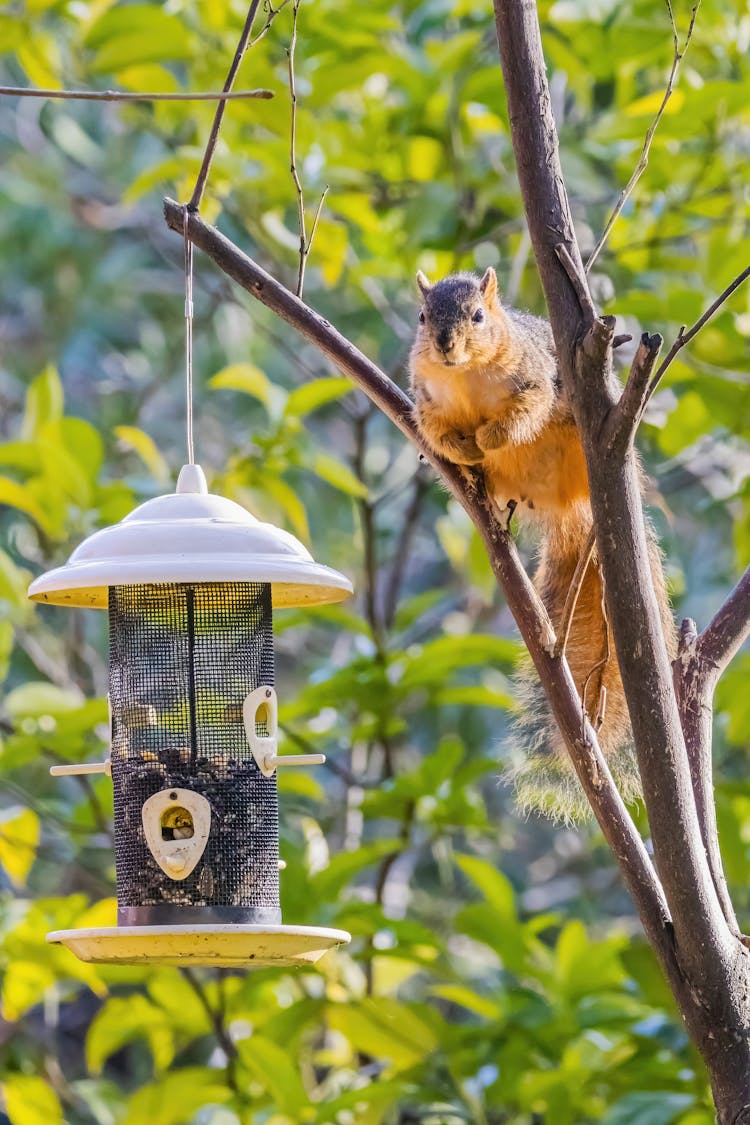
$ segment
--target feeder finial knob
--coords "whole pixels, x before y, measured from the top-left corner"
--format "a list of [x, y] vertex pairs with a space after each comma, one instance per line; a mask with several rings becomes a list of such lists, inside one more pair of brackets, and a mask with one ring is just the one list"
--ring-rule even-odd
[[176, 494], [208, 494], [208, 489], [205, 475], [200, 465], [194, 464], [186, 464], [182, 468], [179, 474], [176, 489]]

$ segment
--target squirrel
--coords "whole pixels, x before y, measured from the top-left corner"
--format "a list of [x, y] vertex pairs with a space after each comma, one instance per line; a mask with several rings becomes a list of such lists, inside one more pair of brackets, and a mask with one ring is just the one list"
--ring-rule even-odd
[[[603, 583], [592, 535], [593, 524], [585, 459], [572, 408], [560, 379], [551, 326], [547, 320], [500, 303], [496, 270], [488, 268], [481, 279], [470, 273], [453, 274], [432, 285], [420, 270], [416, 278], [423, 300], [416, 337], [410, 353], [410, 385], [418, 428], [429, 447], [452, 463], [483, 466], [489, 493], [499, 507], [537, 526], [541, 534], [540, 560], [533, 582], [557, 631], [561, 625], [566, 599], [581, 557], [590, 552], [564, 650], [582, 705], [597, 731], [600, 745], [624, 800], [633, 800], [641, 793], [625, 697], [605, 607]], [[589, 807], [540, 685], [528, 664], [517, 678], [522, 708], [514, 729], [512, 778], [520, 806], [571, 822], [589, 815]], [[649, 526], [649, 557], [667, 644], [674, 655], [676, 634], [665, 586], [660, 549]]]

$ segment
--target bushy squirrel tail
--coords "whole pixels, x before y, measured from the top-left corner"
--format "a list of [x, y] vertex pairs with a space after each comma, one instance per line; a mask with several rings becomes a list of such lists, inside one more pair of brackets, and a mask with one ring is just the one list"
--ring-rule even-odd
[[[571, 620], [565, 653], [579, 694], [591, 722], [597, 727], [600, 746], [624, 801], [635, 800], [640, 794], [640, 781], [633, 746], [626, 701], [605, 606], [601, 573], [595, 547], [582, 581], [575, 612]], [[526, 811], [537, 810], [556, 820], [571, 822], [591, 816], [591, 811], [536, 674], [529, 664], [520, 671], [516, 680], [521, 710], [510, 737], [510, 776], [515, 786], [519, 805]], [[544, 538], [535, 584], [557, 632], [562, 621], [564, 608], [580, 558], [590, 544], [591, 517], [587, 506], [548, 528]], [[676, 646], [675, 628], [666, 592], [660, 550], [653, 532], [648, 526], [650, 564], [668, 646], [672, 653]]]

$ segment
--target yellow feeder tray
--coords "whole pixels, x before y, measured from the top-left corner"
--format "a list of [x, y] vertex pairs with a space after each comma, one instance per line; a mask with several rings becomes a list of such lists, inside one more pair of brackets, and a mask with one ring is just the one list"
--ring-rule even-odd
[[184, 965], [244, 968], [313, 965], [330, 949], [349, 943], [350, 935], [341, 929], [280, 925], [208, 925], [113, 927], [54, 931], [47, 935], [47, 942], [65, 945], [83, 962], [104, 963]]

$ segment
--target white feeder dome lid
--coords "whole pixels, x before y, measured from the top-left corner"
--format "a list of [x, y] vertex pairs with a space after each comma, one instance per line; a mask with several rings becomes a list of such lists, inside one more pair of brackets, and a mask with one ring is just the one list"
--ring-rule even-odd
[[107, 608], [109, 587], [157, 583], [244, 582], [271, 583], [274, 608], [338, 603], [352, 593], [352, 584], [343, 574], [315, 562], [301, 542], [288, 532], [259, 521], [237, 503], [208, 492], [202, 468], [187, 464], [181, 471], [175, 492], [143, 503], [119, 523], [90, 535], [72, 554], [67, 563], [38, 577], [30, 586], [28, 596], [35, 601], [67, 606]]

